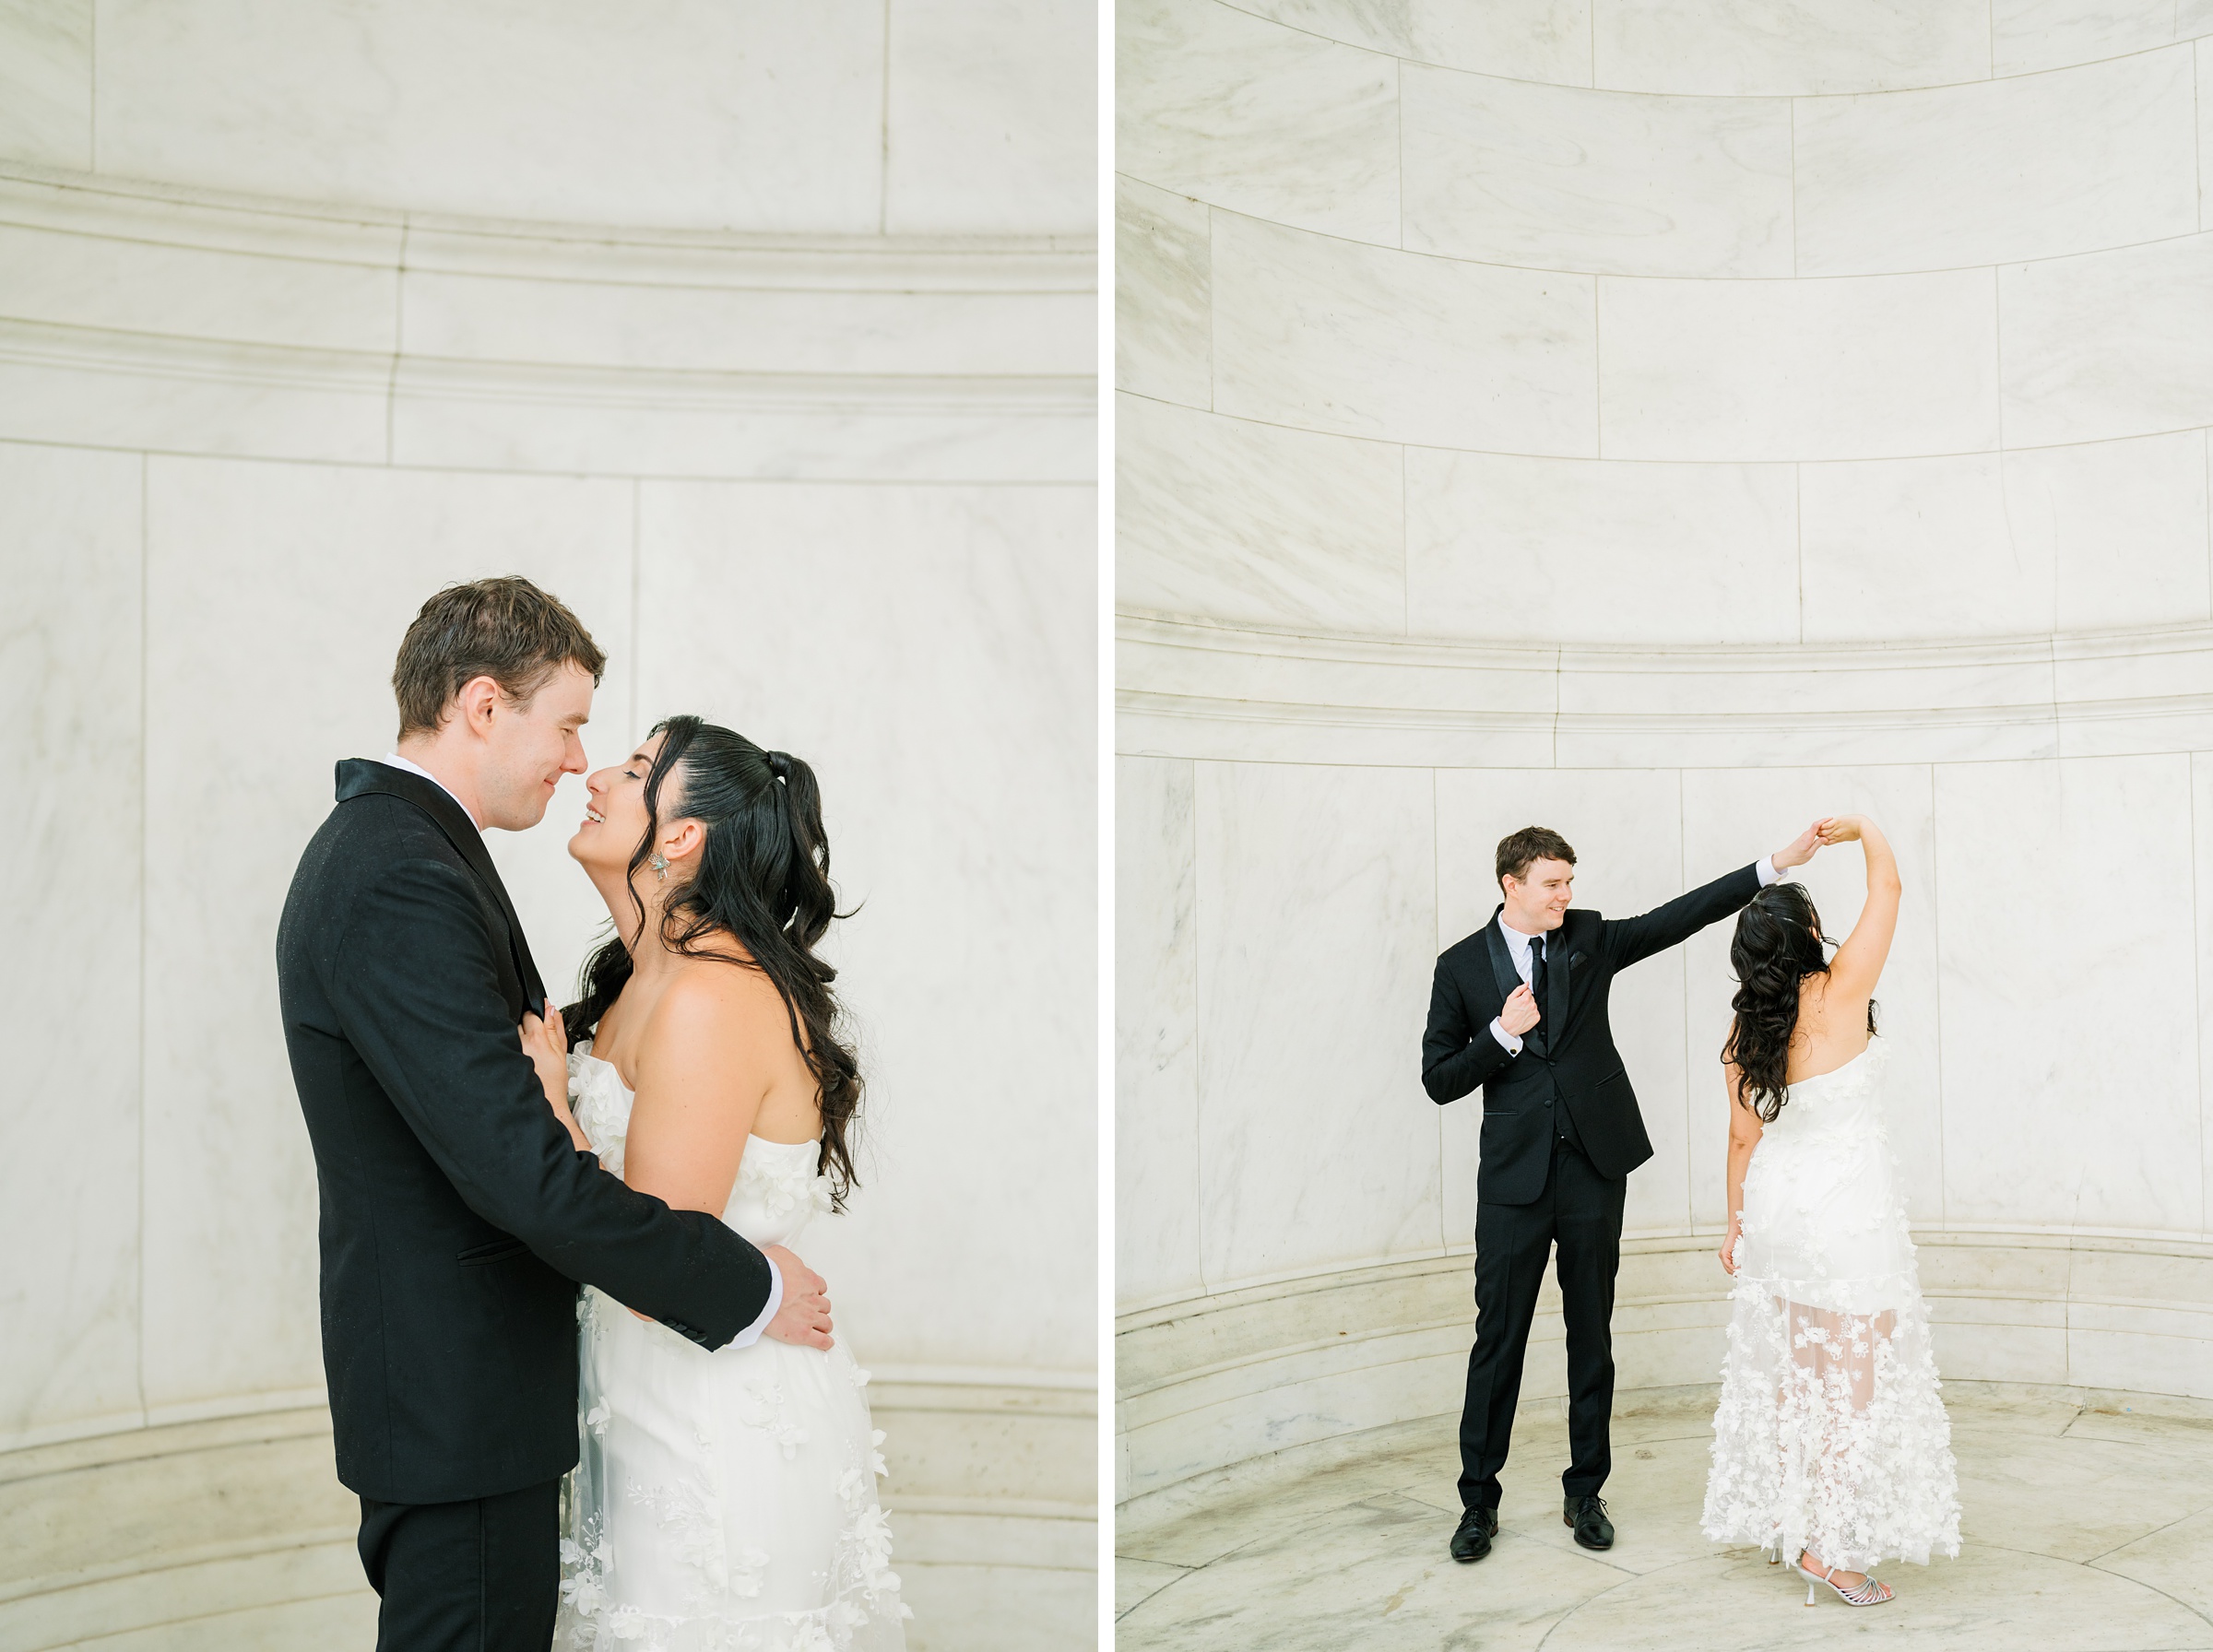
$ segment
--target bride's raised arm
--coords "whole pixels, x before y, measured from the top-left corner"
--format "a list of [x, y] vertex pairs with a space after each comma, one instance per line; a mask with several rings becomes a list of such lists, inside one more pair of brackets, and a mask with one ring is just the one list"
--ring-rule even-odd
[[1866, 815], [1834, 817], [1821, 825], [1821, 838], [1825, 845], [1860, 840], [1865, 859], [1866, 896], [1859, 919], [1832, 959], [1829, 974], [1831, 985], [1855, 997], [1872, 997], [1895, 936], [1902, 888], [1895, 856], [1878, 826]]

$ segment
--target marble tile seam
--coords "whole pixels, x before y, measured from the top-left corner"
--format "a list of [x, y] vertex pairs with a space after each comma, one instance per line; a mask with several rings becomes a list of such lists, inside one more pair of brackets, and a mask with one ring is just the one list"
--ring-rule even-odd
[[545, 362], [292, 345], [0, 318], [0, 363], [360, 395], [464, 402], [497, 399], [548, 404], [680, 409], [687, 407], [884, 411], [914, 416], [1004, 414], [1096, 419], [1096, 379], [1082, 373], [942, 374], [630, 367], [609, 362]]
[[1096, 235], [992, 231], [910, 233], [730, 231], [606, 223], [499, 218], [260, 195], [47, 167], [16, 158], [0, 158], [0, 217], [45, 202], [53, 210], [34, 220], [45, 228], [70, 213], [169, 215], [180, 230], [196, 225], [210, 232], [230, 229], [247, 252], [288, 222], [338, 235], [397, 237], [399, 230], [413, 227], [443, 248], [479, 243], [485, 253], [527, 248], [540, 260], [556, 260], [565, 253], [584, 260], [665, 256], [832, 260], [855, 270], [916, 261], [900, 279], [928, 279], [931, 271], [987, 270], [1002, 262], [1012, 272], [1046, 264], [1063, 272], [1045, 290], [1092, 290], [1071, 284], [1081, 277], [1095, 283]]
[[1210, 0], [1225, 10], [1237, 12], [1288, 33], [1304, 35], [1347, 50], [1445, 72], [1557, 89], [1606, 92], [1626, 96], [1738, 102], [1860, 99], [1970, 88], [2037, 77], [2189, 46], [2212, 35], [2184, 35], [2127, 52], [2002, 73], [1995, 71], [1978, 77], [1842, 91], [1814, 92], [1793, 91], [1735, 93], [1675, 92], [1597, 84], [1594, 64], [1591, 82], [1552, 80], [1511, 76], [1394, 53], [1290, 23], [1228, 0]]
[[[2052, 454], [2110, 446], [2163, 437], [2213, 432], [2213, 427], [2193, 421], [2164, 428], [2056, 441], [2017, 442], [2010, 445], [1861, 455], [1823, 455], [1810, 458], [1727, 457], [1674, 458], [1490, 448], [1359, 434], [1224, 411], [1117, 385], [1114, 394], [1213, 417], [1219, 419], [1345, 442], [1448, 454], [1459, 454], [1566, 465], [1663, 467], [1679, 470], [1800, 469], [1880, 465], [1909, 465], [1930, 461], [2002, 458], [2009, 454]], [[1822, 279], [1856, 279], [1860, 277], [1818, 277]], [[2213, 239], [2213, 230], [2198, 233]]]
[[888, 1512], [943, 1516], [1022, 1518], [1087, 1524], [1098, 1519], [1098, 1504], [1063, 1500], [1001, 1498], [984, 1496], [943, 1495], [903, 1496], [893, 1491], [886, 1491], [886, 1505]]
[[[1604, 284], [1608, 283], [1743, 288], [1764, 287], [1802, 294], [1824, 288], [1910, 281], [1935, 277], [2030, 270], [2076, 260], [2106, 257], [2137, 248], [2169, 246], [2201, 240], [2213, 232], [2202, 227], [2184, 228], [2170, 234], [2066, 248], [2020, 258], [1923, 265], [1811, 275], [1644, 273], [1565, 264], [1533, 264], [1431, 250], [1333, 232], [1191, 195], [1178, 184], [1159, 182], [1134, 172], [1123, 172], [1130, 181], [1200, 203], [1223, 217], [1243, 219], [1284, 233], [1407, 259]], [[1592, 325], [1592, 347], [1596, 348], [1598, 329]]]
[[[2063, 702], [2057, 709], [2032, 702], [2015, 705], [1825, 712], [1746, 713], [1520, 712], [1339, 704], [1223, 698], [1123, 689], [1116, 696], [1117, 709], [1167, 719], [1365, 729], [1391, 728], [1415, 730], [1655, 734], [1687, 732], [1888, 733], [1922, 729], [2043, 727], [2077, 721], [2112, 721], [2133, 714], [2152, 717], [2213, 714], [2213, 695], [2191, 697], [2186, 702], [2114, 702], [2120, 711], [2094, 715], [2077, 709], [2084, 702]], [[1388, 767], [1437, 767], [1427, 763], [1388, 762]], [[2012, 752], [1979, 761], [2018, 761]], [[1917, 757], [1898, 760], [1920, 767], [1929, 759]], [[1670, 763], [1651, 767], [1707, 767], [1710, 764]], [[1315, 762], [1312, 766], [1375, 766]]]
[[[1473, 1318], [1472, 1305], [1468, 1315], [1418, 1321], [1398, 1321], [1302, 1341], [1277, 1344], [1245, 1354], [1179, 1369], [1168, 1375], [1116, 1388], [1118, 1404], [1167, 1391], [1186, 1385], [1202, 1383], [1220, 1375], [1260, 1367], [1325, 1351], [1380, 1350], [1380, 1345], [1449, 1332], [1472, 1331]], [[1350, 1360], [1343, 1363], [1345, 1370], [1363, 1369], [1404, 1362], [1410, 1356], [1394, 1353], [1367, 1361]], [[1556, 1309], [1549, 1316], [1539, 1312], [1536, 1321], [1559, 1320]]]
[[0, 449], [18, 447], [134, 454], [154, 460], [231, 465], [302, 466], [314, 468], [464, 476], [615, 481], [687, 486], [870, 487], [932, 489], [1096, 489], [1095, 478], [1056, 478], [803, 474], [751, 475], [669, 471], [523, 468], [515, 466], [434, 463], [420, 459], [392, 460], [202, 451], [124, 442], [104, 443], [0, 435]]
[[[1118, 1406], [1140, 1409], [1142, 1418], [1118, 1425], [1118, 1434], [1140, 1434], [1185, 1419], [1211, 1414], [1281, 1386], [1224, 1386], [1219, 1378], [1281, 1365], [1300, 1367], [1300, 1386], [1409, 1365], [1426, 1365], [1439, 1357], [1438, 1350], [1409, 1351], [1396, 1347], [1424, 1333], [1450, 1339], [1443, 1352], [1456, 1358], [1473, 1335], [1473, 1316], [1424, 1327], [1381, 1329], [1341, 1341], [1281, 1345], [1244, 1358], [1196, 1366], [1118, 1389]], [[1933, 1309], [1993, 1302], [2047, 1308], [2049, 1315], [2007, 1317], [1932, 1312], [1933, 1325], [1959, 1329], [2048, 1331], [2104, 1340], [2112, 1338], [2149, 1339], [2183, 1349], [2201, 1348], [2213, 1329], [2213, 1307], [2202, 1302], [2120, 1303], [2075, 1299], [2055, 1302], [2021, 1292], [1926, 1293]], [[1722, 1328], [1723, 1316], [1709, 1316], [1695, 1324], [1643, 1326], [1615, 1322], [1617, 1339], [1691, 1336], [1699, 1339]], [[1531, 1337], [1532, 1349], [1561, 1346], [1564, 1334], [1557, 1310], [1537, 1316]], [[2172, 1328], [2150, 1328], [2139, 1323], [2101, 1323], [2101, 1308], [2171, 1316], [2181, 1323]], [[1323, 1350], [1341, 1350], [1347, 1355], [1324, 1372], [1301, 1365], [1304, 1357]], [[1681, 1304], [1629, 1304], [1629, 1307], [1680, 1304], [1718, 1310], [1726, 1308], [1727, 1297], [1684, 1298]]]
[[[1337, 1292], [1360, 1292], [1385, 1283], [1461, 1272], [1473, 1250], [1465, 1245], [1448, 1254], [1426, 1253], [1406, 1258], [1353, 1261], [1332, 1268], [1308, 1270], [1272, 1280], [1234, 1284], [1204, 1295], [1186, 1295], [1123, 1308], [1117, 1316], [1116, 1337], [1236, 1309]], [[2213, 1263], [2213, 1240], [2201, 1233], [2086, 1227], [2030, 1229], [1990, 1224], [1953, 1223], [1941, 1228], [1916, 1226], [1912, 1237], [1918, 1249], [2026, 1249], [2065, 1254], [2148, 1255]], [[1623, 1257], [1702, 1254], [1722, 1229], [1717, 1225], [1704, 1232], [1625, 1236]]]
[[220, 1562], [337, 1545], [351, 1547], [359, 1535], [356, 1525], [302, 1529], [273, 1537], [211, 1543], [161, 1552], [157, 1555], [108, 1563], [36, 1577], [0, 1583], [0, 1605], [124, 1578], [146, 1576]]

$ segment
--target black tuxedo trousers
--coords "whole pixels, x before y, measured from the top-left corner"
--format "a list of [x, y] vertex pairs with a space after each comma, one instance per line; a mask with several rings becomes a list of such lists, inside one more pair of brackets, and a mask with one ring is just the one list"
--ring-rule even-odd
[[1570, 1464], [1561, 1478], [1566, 1496], [1596, 1494], [1610, 1474], [1610, 1417], [1615, 1379], [1610, 1331], [1627, 1183], [1600, 1173], [1578, 1146], [1555, 1138], [1544, 1192], [1529, 1205], [1479, 1203], [1476, 1222], [1475, 1339], [1469, 1357], [1461, 1433], [1462, 1472], [1458, 1485], [1463, 1507], [1497, 1507], [1522, 1374], [1526, 1344], [1547, 1261], [1556, 1250], [1556, 1272], [1563, 1301], [1568, 1386]]
[[559, 1513], [561, 1481], [555, 1480], [494, 1496], [440, 1504], [390, 1504], [363, 1496], [358, 1548], [365, 1574], [380, 1599], [378, 1652], [546, 1652], [554, 1632], [560, 1586]]

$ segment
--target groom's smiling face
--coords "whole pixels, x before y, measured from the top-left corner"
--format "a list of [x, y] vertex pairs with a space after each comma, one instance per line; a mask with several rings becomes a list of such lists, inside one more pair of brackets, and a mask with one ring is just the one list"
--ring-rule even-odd
[[1508, 922], [1524, 934], [1543, 934], [1559, 926], [1571, 899], [1575, 865], [1564, 860], [1542, 857], [1532, 860], [1524, 879], [1504, 878], [1500, 881]]
[[524, 831], [540, 821], [563, 773], [583, 773], [587, 766], [579, 731], [589, 716], [594, 685], [591, 675], [573, 663], [565, 663], [527, 701], [499, 703], [484, 727], [484, 748], [479, 768], [479, 802], [489, 825]]

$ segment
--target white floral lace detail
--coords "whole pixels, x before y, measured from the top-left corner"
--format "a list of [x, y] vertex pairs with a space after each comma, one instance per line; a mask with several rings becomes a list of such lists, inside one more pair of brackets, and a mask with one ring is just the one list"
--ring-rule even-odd
[[1888, 1048], [1879, 1038], [1855, 1062], [1793, 1087], [1778, 1120], [1765, 1127], [1745, 1176], [1742, 1233], [1702, 1528], [1711, 1541], [1758, 1545], [1791, 1560], [1806, 1548], [1832, 1565], [1861, 1572], [1892, 1556], [1925, 1564], [1931, 1553], [1958, 1554], [1957, 1472], [1906, 1213], [1882, 1121], [1879, 1092]]
[[[752, 1143], [741, 1159], [735, 1195], [752, 1195], [767, 1216], [781, 1221], [804, 1207], [811, 1214], [830, 1212], [833, 1208], [830, 1180], [803, 1157], [796, 1154], [772, 1154], [752, 1150]], [[788, 1144], [762, 1143], [772, 1148]]]
[[[900, 1625], [914, 1615], [901, 1600], [889, 1523], [876, 1497], [876, 1479], [885, 1473], [882, 1431], [867, 1428], [865, 1404], [846, 1422], [847, 1400], [824, 1409], [823, 1376], [840, 1392], [862, 1390], [870, 1377], [841, 1343], [826, 1352], [767, 1344], [711, 1354], [661, 1327], [640, 1324], [588, 1289], [577, 1311], [586, 1366], [578, 1416], [581, 1450], [562, 1549], [562, 1603], [554, 1646], [568, 1652], [882, 1652], [904, 1645]], [[763, 1611], [760, 1604], [777, 1557], [741, 1537], [751, 1508], [777, 1508], [775, 1487], [723, 1484], [716, 1435], [720, 1427], [764, 1440], [778, 1465], [834, 1498], [834, 1517], [823, 1524], [818, 1560], [791, 1554], [783, 1532], [766, 1540], [807, 1568], [805, 1597], [823, 1603], [807, 1611]], [[769, 1228], [787, 1233], [832, 1206], [812, 1151], [756, 1138], [749, 1142], [725, 1219], [763, 1244]], [[613, 1068], [586, 1050], [572, 1055], [570, 1089], [575, 1115], [609, 1172], [621, 1174], [632, 1099]], [[707, 1379], [697, 1402], [679, 1410], [685, 1448], [655, 1459], [674, 1467], [643, 1485], [620, 1466], [638, 1451], [640, 1426], [668, 1445], [672, 1423], [628, 1415], [653, 1389], [633, 1389], [645, 1369], [669, 1374], [650, 1381]], [[641, 1591], [638, 1579], [618, 1572], [618, 1548], [635, 1564], [641, 1543], [661, 1581]], [[621, 1504], [648, 1517], [642, 1536], [635, 1516], [624, 1515], [620, 1545], [609, 1539], [610, 1481], [620, 1481]], [[592, 1391], [593, 1351], [615, 1350], [609, 1392]], [[827, 1361], [827, 1369], [791, 1363]]]

